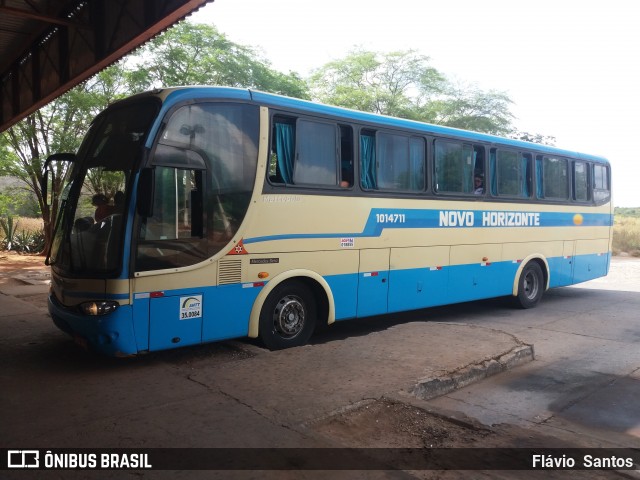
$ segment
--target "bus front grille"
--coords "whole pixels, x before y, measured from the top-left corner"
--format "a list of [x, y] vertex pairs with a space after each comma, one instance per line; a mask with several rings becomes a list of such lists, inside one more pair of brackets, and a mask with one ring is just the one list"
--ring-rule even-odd
[[219, 264], [218, 279], [218, 285], [231, 284], [240, 283], [242, 279], [242, 260], [238, 259], [239, 260], [221, 260]]

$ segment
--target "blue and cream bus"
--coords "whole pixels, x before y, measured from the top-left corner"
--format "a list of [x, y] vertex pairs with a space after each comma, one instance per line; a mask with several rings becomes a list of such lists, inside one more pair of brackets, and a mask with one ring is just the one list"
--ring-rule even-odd
[[[46, 165], [51, 170], [60, 162], [70, 162], [70, 179], [64, 190], [49, 261], [53, 273], [48, 307], [56, 325], [80, 342], [106, 354], [121, 356], [240, 337], [259, 337], [271, 350], [305, 344], [317, 326], [344, 320], [508, 295], [522, 308], [535, 307], [546, 289], [569, 285], [607, 275], [610, 261], [612, 224], [611, 167], [604, 158], [531, 143], [355, 111], [248, 90], [212, 87], [190, 87], [157, 90], [117, 102], [95, 118], [77, 154], [54, 154]], [[103, 195], [100, 215], [90, 201], [93, 195]]]

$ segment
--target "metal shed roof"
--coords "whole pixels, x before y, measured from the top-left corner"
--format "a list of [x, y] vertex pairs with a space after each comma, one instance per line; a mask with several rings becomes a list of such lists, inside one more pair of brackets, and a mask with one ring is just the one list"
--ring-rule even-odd
[[214, 0], [0, 0], [0, 131], [4, 131], [13, 124], [112, 63], [205, 4]]

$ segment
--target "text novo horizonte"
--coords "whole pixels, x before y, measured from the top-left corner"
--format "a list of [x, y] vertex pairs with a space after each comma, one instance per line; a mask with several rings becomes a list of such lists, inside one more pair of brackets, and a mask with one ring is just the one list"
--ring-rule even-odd
[[[488, 227], [512, 227], [535, 226], [540, 226], [540, 213], [534, 212], [485, 211], [481, 212], [453, 210], [444, 210], [439, 212], [439, 227], [472, 227], [477, 226]], [[476, 225], [476, 213], [481, 213], [481, 223]]]

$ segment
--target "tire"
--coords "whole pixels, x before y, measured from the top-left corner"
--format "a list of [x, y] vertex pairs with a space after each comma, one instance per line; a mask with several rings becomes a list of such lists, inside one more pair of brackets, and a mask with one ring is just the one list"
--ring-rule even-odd
[[290, 281], [277, 286], [267, 297], [260, 313], [259, 328], [259, 335], [263, 344], [271, 350], [276, 350], [305, 345], [314, 331], [317, 313], [316, 301], [312, 293], [304, 284], [294, 281]]
[[515, 299], [516, 306], [526, 309], [535, 307], [540, 301], [543, 295], [545, 287], [542, 269], [537, 262], [533, 261], [527, 264], [521, 273], [518, 283], [518, 293]]

